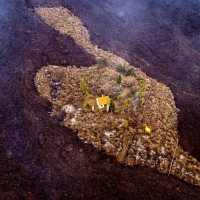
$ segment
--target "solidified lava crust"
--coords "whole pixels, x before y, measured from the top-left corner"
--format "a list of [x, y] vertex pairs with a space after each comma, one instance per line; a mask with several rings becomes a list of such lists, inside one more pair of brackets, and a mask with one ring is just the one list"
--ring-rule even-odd
[[[198, 29], [198, 25], [199, 9], [194, 2], [188, 5], [182, 2], [175, 5], [167, 1], [161, 5], [147, 0], [142, 6], [138, 1], [137, 7], [142, 14], [144, 23], [148, 19], [149, 25], [139, 26], [140, 21], [135, 25], [130, 11], [121, 16], [119, 10], [124, 4], [121, 0], [109, 1], [88, 1], [80, 2], [72, 0], [66, 1], [53, 0], [47, 1], [34, 0], [26, 1], [2, 0], [1, 4], [0, 27], [1, 31], [0, 42], [0, 155], [0, 199], [111, 199], [200, 199], [200, 189], [188, 184], [174, 177], [164, 175], [146, 167], [137, 167], [131, 168], [122, 166], [113, 158], [97, 150], [91, 145], [82, 143], [78, 138], [75, 133], [59, 124], [62, 119], [48, 116], [52, 106], [38, 94], [34, 85], [34, 78], [38, 70], [47, 65], [63, 65], [90, 66], [96, 63], [95, 58], [80, 47], [71, 38], [62, 35], [46, 24], [35, 13], [33, 8], [40, 6], [65, 6], [82, 19], [83, 23], [89, 30], [92, 37], [92, 41], [106, 50], [116, 51], [119, 56], [128, 56], [130, 63], [134, 63], [149, 75], [170, 86], [175, 96], [175, 100], [180, 110], [179, 119], [180, 142], [185, 149], [189, 151], [199, 160], [199, 143], [200, 113], [198, 105], [199, 99], [199, 80], [197, 76], [198, 64], [198, 39], [195, 35]], [[173, 27], [157, 19], [158, 11], [172, 17]], [[141, 28], [148, 27], [151, 25], [158, 35], [154, 32], [146, 31], [142, 32]], [[162, 37], [166, 37], [167, 43], [161, 43]], [[130, 9], [135, 8], [131, 2]], [[179, 7], [179, 12], [175, 12], [177, 7]], [[178, 43], [175, 41], [182, 36]], [[149, 38], [149, 40], [144, 40], [140, 38]], [[145, 66], [146, 59], [149, 63]], [[144, 5], [148, 8], [144, 11]], [[92, 12], [95, 8], [96, 12]], [[137, 40], [133, 39], [137, 36]]]

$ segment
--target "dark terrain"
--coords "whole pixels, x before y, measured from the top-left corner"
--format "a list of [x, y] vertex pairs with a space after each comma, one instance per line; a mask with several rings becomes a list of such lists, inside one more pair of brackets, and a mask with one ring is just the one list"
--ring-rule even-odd
[[51, 64], [66, 66], [70, 65], [83, 66], [90, 66], [96, 62], [93, 56], [85, 52], [82, 47], [77, 46], [71, 38], [61, 35], [51, 27], [44, 23], [34, 11], [33, 7], [42, 6], [52, 7], [61, 5], [69, 9], [82, 20], [84, 24], [90, 32], [93, 43], [104, 49], [113, 52], [129, 61], [133, 65], [140, 68], [150, 76], [169, 86], [174, 94], [177, 107], [180, 109], [178, 126], [180, 139], [180, 143], [184, 149], [189, 152], [200, 161], [200, 44], [200, 3], [193, 1], [162, 1], [162, 4], [151, 0], [138, 1], [124, 0], [81, 0], [0, 0], [0, 175], [0, 199], [88, 199], [200, 199], [200, 189], [174, 177], [160, 174], [153, 169], [138, 166], [131, 168], [120, 165], [113, 157], [107, 156], [104, 152], [100, 152], [91, 145], [85, 144], [79, 140], [75, 133], [59, 125], [60, 119], [50, 117], [51, 105], [37, 93], [33, 80], [37, 71], [44, 66]]

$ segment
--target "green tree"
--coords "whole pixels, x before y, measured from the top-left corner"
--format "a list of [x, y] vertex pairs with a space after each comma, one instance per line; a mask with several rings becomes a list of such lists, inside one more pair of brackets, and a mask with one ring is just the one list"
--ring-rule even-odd
[[117, 84], [121, 84], [121, 74], [120, 74], [117, 81]]
[[114, 112], [115, 110], [115, 104], [112, 98], [110, 98], [110, 105], [109, 110], [110, 112]]
[[81, 78], [80, 83], [80, 88], [79, 89], [82, 94], [89, 94], [88, 87], [86, 82], [84, 78]]
[[117, 65], [116, 70], [117, 71], [123, 73], [127, 72], [126, 71], [125, 66], [122, 66], [121, 64]]

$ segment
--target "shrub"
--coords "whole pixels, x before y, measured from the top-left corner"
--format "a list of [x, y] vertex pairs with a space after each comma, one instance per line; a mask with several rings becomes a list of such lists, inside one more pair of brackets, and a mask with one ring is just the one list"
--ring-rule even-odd
[[135, 96], [139, 98], [142, 97], [143, 92], [147, 89], [149, 88], [147, 87], [149, 86], [145, 85], [145, 81], [142, 79], [140, 79], [139, 82], [140, 86], [136, 89], [132, 91], [136, 93], [134, 93], [135, 95]]
[[126, 71], [125, 66], [122, 66], [120, 63], [116, 68], [117, 73], [118, 72], [125, 73]]
[[119, 96], [118, 94], [117, 99], [121, 104], [123, 101], [123, 97], [120, 95]]
[[124, 108], [122, 108], [120, 113], [123, 114], [125, 114]]
[[135, 97], [140, 98], [142, 97], [143, 89], [140, 87], [138, 87], [135, 92]]
[[126, 99], [125, 99], [123, 103], [124, 103], [125, 106], [130, 106], [132, 102], [133, 101], [129, 98], [128, 98]]
[[101, 114], [103, 112], [102, 109], [101, 109], [97, 107], [94, 112], [97, 114]]
[[131, 69], [126, 70], [125, 66], [123, 66], [120, 64], [116, 67], [116, 71], [122, 73], [126, 76], [135, 76], [135, 73], [134, 68], [129, 68]]
[[128, 125], [128, 120], [125, 119], [122, 124], [122, 127], [127, 128], [129, 124]]
[[99, 63], [98, 66], [99, 69], [106, 67], [101, 63]]
[[114, 113], [119, 113], [119, 111], [120, 110], [116, 109], [115, 108]]
[[140, 79], [139, 82], [140, 85], [142, 85], [146, 82], [145, 81], [144, 79]]
[[135, 84], [135, 81], [133, 77], [125, 77], [127, 78], [123, 79], [122, 83], [125, 87], [126, 86], [130, 87]]
[[107, 59], [106, 58], [102, 58], [99, 60], [98, 67], [101, 68], [102, 68], [108, 65]]
[[115, 104], [112, 98], [110, 98], [110, 105], [109, 110], [110, 112], [114, 112], [115, 110]]
[[84, 110], [87, 111], [91, 111], [92, 107], [90, 103], [89, 102], [85, 102], [84, 105]]
[[131, 69], [126, 70], [125, 75], [126, 76], [135, 76], [135, 73], [134, 68], [129, 68]]

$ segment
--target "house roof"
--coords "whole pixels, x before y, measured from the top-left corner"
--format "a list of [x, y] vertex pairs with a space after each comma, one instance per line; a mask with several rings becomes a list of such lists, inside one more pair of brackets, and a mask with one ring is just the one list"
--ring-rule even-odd
[[108, 96], [104, 96], [102, 97], [96, 98], [97, 102], [97, 104], [101, 105], [110, 104], [110, 98]]

